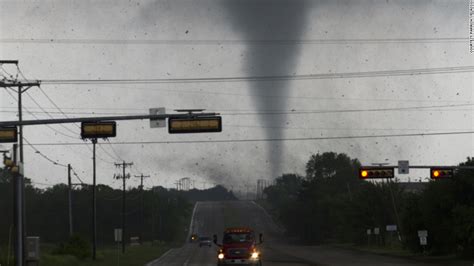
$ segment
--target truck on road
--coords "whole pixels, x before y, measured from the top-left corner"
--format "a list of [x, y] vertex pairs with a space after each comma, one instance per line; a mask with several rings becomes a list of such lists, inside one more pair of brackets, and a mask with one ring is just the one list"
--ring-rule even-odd
[[259, 241], [256, 240], [255, 233], [253, 229], [245, 227], [237, 227], [235, 228], [226, 228], [223, 234], [222, 244], [218, 243], [217, 235], [213, 235], [213, 241], [219, 248], [217, 256], [217, 265], [219, 266], [240, 264], [260, 266], [262, 265], [261, 256], [261, 251], [258, 246], [263, 243], [263, 235], [259, 233]]

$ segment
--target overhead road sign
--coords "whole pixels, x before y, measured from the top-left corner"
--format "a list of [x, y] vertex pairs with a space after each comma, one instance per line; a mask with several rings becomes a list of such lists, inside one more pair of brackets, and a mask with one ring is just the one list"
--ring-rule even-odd
[[18, 140], [18, 134], [17, 127], [15, 126], [11, 126], [7, 127], [0, 127], [0, 143], [16, 143]]
[[212, 116], [210, 117], [203, 117], [181, 118], [169, 118], [168, 123], [168, 130], [170, 134], [191, 133], [205, 133], [218, 132], [222, 132], [222, 120], [221, 116]]
[[362, 179], [371, 179], [390, 178], [394, 178], [394, 168], [392, 167], [361, 167], [359, 170], [359, 178]]
[[89, 139], [106, 138], [115, 137], [116, 135], [116, 122], [114, 121], [108, 121], [106, 122], [83, 122], [81, 125], [81, 137], [84, 139]]

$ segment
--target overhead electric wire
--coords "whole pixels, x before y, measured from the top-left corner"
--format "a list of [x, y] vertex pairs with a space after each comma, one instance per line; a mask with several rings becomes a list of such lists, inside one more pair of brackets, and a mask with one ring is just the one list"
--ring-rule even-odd
[[71, 167], [71, 170], [73, 174], [78, 180], [83, 186], [85, 184], [74, 169], [75, 168]]
[[230, 115], [234, 116], [245, 115], [277, 115], [300, 114], [314, 114], [337, 113], [343, 113], [366, 112], [375, 112], [396, 111], [419, 110], [426, 109], [441, 108], [445, 108], [467, 106], [474, 106], [473, 102], [468, 104], [458, 104], [442, 105], [420, 106], [403, 107], [385, 108], [363, 109], [344, 109], [336, 110], [338, 109], [328, 110], [293, 110], [285, 111], [251, 112], [236, 112], [232, 113], [220, 112], [221, 115]]
[[[36, 105], [49, 117], [52, 119], [57, 119], [49, 113], [49, 112], [42, 108], [42, 107], [27, 91], [26, 94], [35, 104]], [[60, 124], [61, 127], [73, 134], [77, 134], [78, 133], [74, 131], [64, 125]]]
[[[18, 71], [15, 78], [11, 73], [9, 73], [3, 66], [3, 64], [0, 64], [0, 69], [4, 72], [9, 76], [10, 76], [10, 79], [13, 80], [17, 80], [18, 78]], [[8, 80], [8, 78], [3, 75], [2, 76], [4, 77], [3, 80]]]
[[[50, 125], [44, 125], [47, 127], [58, 134], [59, 134], [66, 137], [73, 139], [77, 139], [77, 138], [68, 134], [62, 132], [56, 129]], [[22, 107], [25, 111], [36, 119], [40, 119], [34, 113], [30, 112], [28, 108], [24, 107]], [[10, 91], [7, 90], [7, 92], [11, 97], [13, 99], [16, 101], [18, 100], [12, 95]]]
[[427, 100], [405, 99], [383, 98], [363, 98], [337, 97], [304, 96], [279, 95], [271, 94], [245, 94], [229, 92], [215, 91], [198, 90], [194, 91], [190, 90], [184, 90], [180, 89], [176, 90], [167, 89], [159, 87], [128, 87], [113, 85], [115, 86], [110, 86], [106, 84], [96, 84], [102, 87], [114, 89], [121, 88], [129, 90], [151, 90], [158, 91], [162, 92], [162, 91], [174, 93], [179, 94], [204, 94], [215, 95], [232, 96], [254, 98], [259, 97], [268, 99], [269, 98], [298, 99], [296, 100], [314, 100], [325, 101], [329, 100], [342, 101], [373, 101], [380, 102], [384, 101], [389, 102], [464, 102], [466, 101], [446, 100]]
[[44, 44], [96, 44], [119, 45], [207, 45], [293, 45], [305, 45], [328, 44], [371, 44], [394, 43], [465, 43], [469, 41], [469, 38], [463, 37], [433, 37], [431, 38], [368, 38], [324, 39], [251, 39], [247, 40], [243, 39], [238, 40], [234, 39], [165, 39], [161, 40], [153, 39], [118, 39], [78, 38], [74, 39], [70, 38], [0, 38], [0, 43], [21, 43]]
[[[205, 140], [169, 141], [133, 141], [111, 142], [115, 145], [131, 145], [154, 144], [185, 144], [228, 143], [258, 142], [273, 142], [296, 141], [307, 141], [330, 140], [355, 139], [387, 138], [400, 137], [419, 137], [432, 136], [455, 135], [461, 135], [474, 134], [474, 131], [452, 131], [450, 132], [417, 133], [395, 134], [362, 135], [360, 135], [317, 137], [286, 138], [272, 138], [250, 139], [237, 139]], [[84, 143], [35, 143], [36, 146], [69, 146], [84, 145]]]
[[42, 84], [138, 84], [183, 83], [200, 83], [235, 82], [279, 81], [296, 80], [307, 80], [330, 79], [355, 78], [372, 77], [383, 77], [410, 76], [436, 74], [470, 73], [474, 72], [474, 66], [461, 66], [457, 67], [447, 67], [431, 68], [409, 69], [387, 70], [354, 72], [314, 74], [292, 75], [254, 76], [226, 77], [190, 78], [163, 78], [141, 79], [46, 79], [41, 81]]
[[[58, 134], [59, 134], [68, 138], [77, 140], [78, 138], [74, 136], [69, 135], [60, 131], [56, 129], [50, 125], [44, 125], [47, 127]], [[25, 111], [35, 118], [37, 119], [41, 119], [38, 117], [27, 108], [26, 107], [22, 107]], [[98, 156], [96, 156], [97, 160], [98, 158], [99, 160], [109, 164], [114, 164], [114, 162], [111, 162], [104, 159]], [[7, 90], [8, 94], [16, 101], [18, 100]], [[43, 108], [35, 101], [41, 110]], [[92, 150], [88, 145], [87, 147], [91, 152]], [[111, 156], [112, 158], [114, 157], [109, 154], [108, 155]], [[104, 150], [106, 153], [107, 155], [107, 150], [106, 152], [104, 148]], [[48, 116], [49, 116], [51, 117], [52, 116], [48, 114]], [[75, 132], [74, 132], [75, 134], [77, 133]]]
[[258, 128], [273, 129], [296, 130], [302, 130], [313, 131], [318, 130], [333, 131], [331, 130], [340, 131], [419, 131], [423, 130], [432, 132], [433, 131], [451, 130], [462, 131], [466, 131], [471, 130], [466, 128], [454, 129], [449, 129], [445, 128], [441, 129], [439, 128], [435, 129], [419, 128], [354, 128], [322, 127], [297, 127], [273, 126], [251, 125], [240, 125], [232, 124], [230, 125], [224, 124], [224, 127], [245, 128]]
[[23, 138], [26, 143], [38, 154], [48, 161], [54, 164], [62, 167], [66, 167], [67, 168], [68, 166], [64, 164], [62, 164], [50, 158], [38, 150], [35, 146], [36, 145], [31, 144], [26, 138]]
[[[42, 93], [49, 101], [64, 117], [69, 118], [69, 116], [64, 112], [63, 111], [45, 92], [40, 86], [39, 89]], [[108, 156], [114, 160], [116, 159], [115, 157], [110, 154], [106, 149], [101, 146], [98, 147], [103, 150]], [[112, 164], [114, 163], [112, 162], [110, 162], [101, 158], [98, 159], [101, 160], [107, 163]], [[76, 124], [72, 124], [75, 126], [80, 130], [81, 128]], [[90, 147], [88, 145], [88, 149], [91, 151], [92, 151]], [[40, 107], [40, 109], [44, 111], [44, 109]], [[29, 96], [31, 97], [30, 94]], [[35, 102], [36, 104], [36, 101]]]

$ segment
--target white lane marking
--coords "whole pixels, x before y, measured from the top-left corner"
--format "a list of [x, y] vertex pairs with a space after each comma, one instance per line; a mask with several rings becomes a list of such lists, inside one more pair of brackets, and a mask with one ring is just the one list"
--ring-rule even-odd
[[168, 251], [163, 254], [163, 255], [156, 259], [144, 265], [147, 266], [153, 266], [153, 265], [158, 263], [164, 258], [173, 250], [175, 249], [169, 249]]
[[194, 222], [194, 218], [197, 207], [200, 202], [196, 202], [194, 206], [191, 219], [189, 227], [188, 235], [185, 243], [187, 243], [189, 240], [191, 236]]

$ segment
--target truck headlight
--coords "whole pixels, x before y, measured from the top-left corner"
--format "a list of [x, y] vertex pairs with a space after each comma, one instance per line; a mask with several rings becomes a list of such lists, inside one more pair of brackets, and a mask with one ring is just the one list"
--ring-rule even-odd
[[224, 254], [223, 253], [219, 253], [218, 255], [218, 259], [224, 259]]
[[258, 252], [254, 252], [251, 254], [251, 258], [254, 259], [258, 259], [259, 255], [259, 253]]

